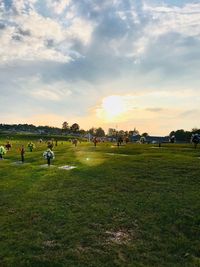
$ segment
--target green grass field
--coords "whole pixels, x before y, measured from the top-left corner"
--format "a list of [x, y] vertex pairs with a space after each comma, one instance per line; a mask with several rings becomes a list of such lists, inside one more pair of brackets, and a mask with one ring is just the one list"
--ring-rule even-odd
[[[119, 148], [110, 144], [99, 144], [96, 149], [92, 144], [84, 143], [80, 144], [75, 148], [69, 143], [60, 144], [54, 149], [56, 158], [53, 163], [56, 167], [44, 168], [39, 166], [46, 163], [42, 156], [43, 152], [46, 148], [45, 144], [37, 144], [34, 152], [25, 154], [26, 164], [22, 165], [12, 164], [20, 159], [18, 148], [21, 141], [14, 143], [12, 150], [6, 154], [5, 160], [0, 161], [0, 267], [7, 267], [47, 267], [98, 267], [131, 266], [135, 267], [190, 266], [200, 266], [200, 149], [195, 149], [190, 145], [165, 145], [161, 148], [154, 148], [150, 145], [130, 144]], [[78, 167], [72, 170], [63, 170], [56, 168], [64, 165], [73, 165]]]

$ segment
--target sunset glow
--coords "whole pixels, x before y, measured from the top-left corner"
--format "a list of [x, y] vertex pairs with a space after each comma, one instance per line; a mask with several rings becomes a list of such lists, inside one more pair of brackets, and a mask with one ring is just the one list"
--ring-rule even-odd
[[124, 115], [126, 115], [126, 112], [128, 112], [130, 107], [129, 106], [127, 102], [127, 99], [122, 96], [112, 95], [114, 96], [109, 96], [103, 99], [102, 101], [101, 108], [99, 109], [97, 109], [97, 116], [105, 120], [105, 122], [109, 122], [116, 121]]

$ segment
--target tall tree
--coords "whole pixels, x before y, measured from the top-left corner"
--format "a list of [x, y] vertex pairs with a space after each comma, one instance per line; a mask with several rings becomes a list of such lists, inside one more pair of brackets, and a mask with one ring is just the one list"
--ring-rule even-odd
[[129, 135], [132, 136], [139, 135], [139, 132], [135, 127], [134, 130], [129, 131]]
[[196, 128], [193, 128], [192, 131], [193, 134], [200, 134], [200, 129]]
[[82, 136], [83, 135], [87, 133], [86, 132], [84, 129], [80, 129], [79, 132]]
[[67, 123], [66, 121], [62, 123], [62, 132], [66, 134], [66, 132], [67, 134], [69, 130], [69, 126], [68, 121]]
[[105, 135], [105, 134], [104, 130], [100, 127], [96, 129], [96, 136], [99, 137], [104, 137]]
[[145, 132], [141, 135], [146, 138], [147, 137], [150, 135], [146, 132]]
[[119, 130], [118, 133], [119, 136], [124, 137], [125, 133], [125, 131], [123, 130]]
[[96, 131], [97, 129], [93, 127], [88, 130], [88, 131], [91, 135], [95, 136], [96, 135]]
[[72, 124], [70, 128], [72, 132], [76, 133], [77, 132], [79, 131], [80, 127], [77, 123], [73, 123], [75, 124]]
[[63, 130], [65, 130], [69, 129], [69, 125], [68, 122], [64, 121], [66, 122], [63, 122], [62, 127]]
[[117, 133], [116, 129], [113, 128], [109, 128], [108, 131], [108, 136], [116, 136], [116, 131]]

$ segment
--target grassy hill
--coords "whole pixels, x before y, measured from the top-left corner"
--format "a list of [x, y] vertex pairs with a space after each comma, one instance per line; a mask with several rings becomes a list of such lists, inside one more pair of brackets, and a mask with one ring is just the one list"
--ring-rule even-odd
[[[130, 144], [119, 148], [111, 144], [99, 144], [96, 149], [92, 144], [84, 143], [80, 144], [75, 148], [68, 142], [60, 143], [55, 149], [55, 159], [53, 163], [56, 167], [43, 168], [39, 165], [45, 164], [42, 154], [46, 148], [46, 144], [37, 144], [34, 152], [25, 152], [26, 165], [12, 164], [20, 159], [19, 147], [23, 140], [15, 141], [12, 149], [0, 163], [0, 266], [35, 267], [74, 267], [98, 267], [131, 266], [135, 267], [190, 266], [200, 266], [200, 158], [200, 149], [195, 150], [189, 145], [165, 145], [161, 148], [156, 148], [151, 145]], [[73, 165], [78, 168], [68, 171], [56, 168], [65, 165]]]

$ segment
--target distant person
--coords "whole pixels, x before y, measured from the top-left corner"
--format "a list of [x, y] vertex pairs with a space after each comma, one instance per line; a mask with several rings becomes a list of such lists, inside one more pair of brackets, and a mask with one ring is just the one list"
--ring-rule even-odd
[[0, 160], [3, 160], [3, 157], [6, 153], [6, 148], [5, 150], [4, 146], [0, 146]]
[[55, 158], [54, 153], [51, 149], [46, 149], [48, 150], [43, 153], [43, 157], [47, 160], [47, 165], [50, 166], [51, 164], [51, 160], [53, 160]]
[[24, 145], [22, 145], [20, 150], [21, 158], [22, 163], [24, 163], [25, 159], [24, 160], [25, 150]]

